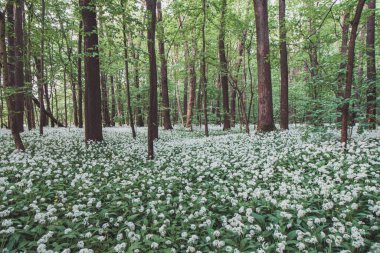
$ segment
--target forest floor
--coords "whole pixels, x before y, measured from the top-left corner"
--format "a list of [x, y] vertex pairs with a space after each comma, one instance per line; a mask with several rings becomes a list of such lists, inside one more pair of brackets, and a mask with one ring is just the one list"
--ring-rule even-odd
[[0, 129], [0, 249], [4, 252], [88, 252], [235, 252], [380, 252], [380, 131], [366, 132], [360, 135], [355, 133], [346, 153], [343, 153], [338, 131], [333, 129], [315, 130], [301, 127], [285, 132], [245, 135], [236, 130], [226, 134], [218, 127], [211, 127], [212, 137], [204, 138], [201, 129], [189, 132], [181, 128], [169, 132], [160, 130], [160, 139], [155, 143], [156, 158], [153, 162], [146, 159], [146, 128], [138, 128], [138, 139], [133, 141], [129, 128], [104, 129], [105, 143], [86, 146], [83, 141], [83, 131], [78, 129], [45, 129], [46, 135], [40, 138], [38, 131], [26, 132], [22, 136], [27, 149], [27, 153], [16, 153], [9, 132]]

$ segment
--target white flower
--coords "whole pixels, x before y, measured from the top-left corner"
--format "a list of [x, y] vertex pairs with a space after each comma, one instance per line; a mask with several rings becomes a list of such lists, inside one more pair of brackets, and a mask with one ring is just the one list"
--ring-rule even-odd
[[151, 245], [152, 250], [153, 249], [157, 249], [159, 246], [159, 244], [155, 242], [152, 242]]

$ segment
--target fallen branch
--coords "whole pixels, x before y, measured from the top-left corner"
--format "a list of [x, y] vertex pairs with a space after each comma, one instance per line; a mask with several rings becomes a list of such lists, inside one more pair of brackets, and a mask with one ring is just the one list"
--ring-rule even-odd
[[[52, 112], [47, 111], [44, 109], [43, 111], [46, 115], [47, 116], [56, 124], [59, 126], [57, 127], [65, 127], [62, 123], [57, 120], [51, 113]], [[32, 99], [34, 103], [35, 103], [38, 108], [40, 108], [40, 103], [37, 98], [36, 99], [33, 95], [32, 98]]]

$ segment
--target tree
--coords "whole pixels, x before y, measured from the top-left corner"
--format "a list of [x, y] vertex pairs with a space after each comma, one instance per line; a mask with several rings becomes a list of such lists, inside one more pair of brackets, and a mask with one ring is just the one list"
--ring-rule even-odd
[[265, 0], [254, 0], [255, 21], [256, 25], [257, 54], [258, 89], [259, 102], [258, 109], [258, 122], [257, 131], [262, 132], [272, 131], [275, 129], [273, 117], [272, 87], [271, 78], [271, 67], [269, 59], [270, 54], [269, 49], [269, 41], [268, 18], [268, 2]]
[[[345, 75], [347, 55], [348, 34], [349, 32], [349, 12], [348, 12], [343, 16], [342, 23], [342, 39], [341, 44], [340, 53], [342, 57], [342, 60], [340, 64], [338, 77], [337, 98], [342, 100], [344, 93]], [[338, 106], [337, 111], [338, 115], [337, 118], [337, 122], [341, 124], [341, 110], [342, 110], [341, 106]]]
[[287, 50], [285, 17], [286, 15], [286, 5], [285, 0], [279, 0], [279, 19], [280, 47], [280, 58], [281, 80], [281, 87], [280, 106], [281, 104], [280, 113], [280, 128], [285, 130], [289, 128], [289, 122], [288, 117], [289, 113], [288, 110], [288, 71], [289, 73], [288, 67]]
[[368, 8], [371, 12], [367, 19], [367, 35], [366, 39], [367, 61], [367, 80], [368, 84], [367, 97], [367, 121], [369, 129], [376, 129], [376, 73], [375, 50], [375, 20], [376, 0], [368, 0]]
[[81, 13], [82, 17], [84, 36], [84, 49], [85, 57], [84, 55], [85, 77], [85, 141], [103, 141], [102, 129], [101, 108], [100, 72], [98, 48], [98, 36], [97, 31], [96, 8], [94, 0], [80, 0]]
[[[128, 60], [129, 56], [128, 49], [128, 42], [127, 33], [126, 18], [124, 14], [123, 16], [123, 28], [122, 26], [123, 31], [123, 35], [124, 53], [125, 79], [126, 83], [127, 99], [127, 107], [130, 123], [130, 124], [132, 131], [132, 135], [135, 140], [136, 137], [136, 133], [135, 129], [133, 116], [131, 104], [130, 85], [129, 76], [129, 65]], [[122, 2], [122, 6], [124, 6], [124, 2]]]
[[366, 0], [359, 0], [356, 9], [354, 18], [351, 23], [351, 32], [348, 50], [347, 59], [347, 69], [346, 76], [345, 93], [344, 100], [345, 98], [344, 104], [342, 108], [342, 119], [341, 138], [341, 142], [347, 144], [348, 136], [348, 129], [349, 107], [349, 100], [351, 97], [351, 90], [353, 81], [353, 77], [355, 54], [355, 45], [357, 34], [358, 27], [363, 8], [364, 4]]
[[[143, 127], [144, 125], [144, 121], [140, 103], [141, 103], [140, 86], [140, 73], [139, 69], [140, 65], [139, 64], [140, 56], [139, 51], [135, 48], [133, 44], [133, 40], [132, 39], [132, 43], [133, 57], [135, 62], [134, 65], [134, 75], [135, 87], [137, 90], [136, 101], [138, 105], [135, 107], [136, 125], [138, 127]], [[141, 41], [139, 38], [137, 46], [138, 50], [139, 49], [141, 45]]]
[[[14, 24], [20, 25], [18, 19], [18, 22], [14, 22], [14, 17], [20, 18], [20, 14], [19, 11], [23, 11], [16, 7], [15, 16], [13, 14], [13, 9], [14, 5], [13, 1], [8, 1], [6, 5], [6, 9], [8, 26], [6, 31], [6, 21], [4, 13], [0, 11], [0, 53], [3, 69], [3, 77], [4, 85], [6, 88], [6, 93], [8, 110], [9, 114], [10, 126], [13, 138], [15, 143], [16, 149], [23, 152], [25, 148], [20, 135], [23, 129], [19, 124], [21, 124], [19, 117], [16, 112], [19, 110], [20, 102], [19, 100], [23, 97], [14, 92], [18, 88], [16, 88], [14, 68], [15, 51], [14, 46], [15, 38], [14, 40], [15, 31], [20, 32], [19, 28], [18, 26], [17, 30]], [[6, 45], [5, 38], [8, 37], [8, 51]]]
[[187, 106], [186, 127], [192, 129], [192, 120], [194, 108], [196, 93], [196, 73], [195, 69], [196, 51], [196, 41], [195, 36], [192, 41], [192, 57], [191, 62], [188, 63], [188, 74], [190, 78], [189, 95], [188, 103]]
[[206, 62], [206, 40], [205, 35], [206, 23], [207, 13], [206, 4], [206, 0], [202, 0], [203, 24], [202, 22], [202, 52], [201, 73], [201, 81], [200, 86], [203, 87], [203, 108], [204, 116], [205, 136], [208, 137], [209, 135], [208, 125], [207, 104], [207, 83]]
[[156, 0], [146, 0], [146, 8], [149, 16], [148, 20], [147, 39], [147, 44], [149, 56], [149, 81], [150, 85], [149, 94], [150, 102], [149, 107], [148, 130], [148, 159], [154, 159], [154, 140], [158, 138], [158, 118], [157, 87], [157, 69], [156, 60], [155, 43], [156, 21]]
[[229, 103], [228, 80], [228, 66], [225, 49], [225, 25], [226, 21], [225, 18], [227, 6], [227, 0], [222, 0], [220, 25], [219, 38], [219, 53], [220, 67], [221, 83], [223, 98], [223, 130], [228, 130], [231, 128]]
[[83, 99], [82, 80], [82, 43], [83, 45], [82, 36], [83, 24], [81, 20], [79, 25], [78, 40], [78, 49], [77, 68], [77, 72], [78, 92], [78, 126], [79, 128], [83, 128], [83, 107], [82, 109]]
[[162, 112], [164, 129], [167, 130], [173, 129], [171, 124], [170, 115], [170, 105], [169, 101], [168, 82], [167, 65], [167, 61], [165, 53], [164, 32], [164, 25], [162, 15], [161, 0], [157, 0], [157, 14], [158, 36], [158, 43], [159, 51], [161, 66], [161, 86], [162, 102], [163, 110]]
[[19, 133], [24, 131], [23, 123], [24, 111], [24, 51], [24, 40], [23, 23], [24, 1], [22, 0], [14, 0], [14, 23], [15, 45], [15, 85], [16, 89], [15, 100], [16, 123]]

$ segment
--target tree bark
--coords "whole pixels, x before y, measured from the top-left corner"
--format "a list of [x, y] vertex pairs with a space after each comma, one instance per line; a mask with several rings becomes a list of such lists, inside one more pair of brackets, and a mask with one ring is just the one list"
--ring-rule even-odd
[[190, 86], [189, 94], [189, 98], [187, 108], [186, 127], [191, 129], [192, 131], [192, 120], [194, 108], [196, 93], [196, 74], [195, 69], [196, 49], [196, 40], [197, 39], [193, 38], [192, 54], [192, 58], [190, 63], [188, 64], [189, 68]]
[[161, 84], [162, 104], [163, 108], [162, 113], [164, 130], [169, 130], [173, 129], [171, 122], [170, 115], [170, 105], [169, 101], [168, 82], [167, 65], [167, 61], [165, 53], [164, 32], [164, 25], [162, 15], [161, 4], [161, 0], [157, 0], [157, 24], [159, 29], [158, 32], [158, 43], [159, 51], [161, 66]]
[[24, 113], [24, 89], [25, 91], [24, 82], [24, 39], [23, 24], [24, 0], [14, 0], [14, 23], [15, 45], [15, 82], [16, 92], [15, 97], [16, 123], [19, 134], [24, 131], [23, 123]]
[[67, 67], [65, 64], [64, 68], [63, 77], [64, 99], [64, 115], [65, 125], [67, 128], [68, 124], [68, 116], [67, 99], [67, 76], [66, 69], [67, 71]]
[[[137, 89], [137, 93], [136, 97], [137, 105], [135, 108], [135, 112], [136, 124], [137, 127], [143, 127], [144, 125], [144, 121], [140, 103], [141, 103], [140, 86], [139, 66], [140, 55], [138, 50], [135, 49], [133, 45], [132, 45], [134, 61], [135, 61], [134, 66], [134, 74], [135, 88]], [[137, 46], [137, 48], [140, 48], [141, 44], [141, 43], [140, 39]]]
[[254, 5], [256, 28], [257, 49], [258, 81], [258, 88], [259, 104], [258, 113], [259, 111], [258, 120], [258, 124], [257, 131], [262, 132], [272, 131], [276, 129], [275, 128], [273, 117], [272, 87], [271, 78], [271, 67], [269, 59], [270, 55], [269, 50], [269, 42], [268, 19], [268, 4], [266, 0], [254, 0]]
[[[13, 1], [8, 1], [6, 7], [8, 25], [8, 29], [6, 32], [6, 21], [4, 13], [0, 12], [0, 54], [2, 63], [3, 71], [3, 78], [5, 90], [5, 95], [7, 99], [7, 103], [9, 115], [9, 120], [10, 126], [16, 149], [19, 151], [24, 151], [25, 148], [21, 139], [20, 133], [21, 127], [17, 126], [18, 122], [16, 112], [16, 101], [17, 99], [12, 90], [10, 95], [9, 93], [8, 95], [9, 89], [15, 89], [15, 80], [10, 78], [14, 77], [14, 72], [11, 75], [11, 71], [14, 71], [14, 56], [14, 49], [11, 47], [14, 47], [13, 28]], [[7, 34], [9, 50], [7, 52], [5, 39]]]
[[[33, 87], [32, 83], [31, 64], [31, 42], [30, 38], [31, 28], [31, 19], [30, 17], [28, 21], [28, 25], [27, 29], [24, 29], [25, 51], [25, 82], [27, 87], [27, 91], [25, 99], [25, 105], [27, 117], [28, 130], [32, 130], [32, 129], [36, 128], [35, 123], [35, 118], [33, 105], [31, 97], [32, 97]], [[24, 24], [26, 24], [25, 11], [23, 16]]]
[[220, 28], [219, 39], [219, 53], [221, 77], [221, 83], [223, 99], [223, 130], [228, 130], [231, 128], [230, 111], [229, 105], [228, 78], [228, 66], [225, 49], [225, 15], [227, 6], [227, 2], [226, 0], [222, 0]]
[[116, 105], [115, 88], [114, 79], [113, 75], [110, 76], [111, 92], [111, 126], [115, 126], [116, 109]]
[[78, 126], [79, 128], [83, 128], [83, 109], [82, 107], [83, 103], [83, 99], [82, 80], [82, 36], [83, 24], [81, 20], [79, 25], [78, 42], [78, 53], [77, 66], [77, 70], [78, 94]]
[[127, 30], [125, 17], [123, 15], [123, 38], [124, 48], [125, 76], [126, 87], [127, 99], [127, 107], [129, 118], [131, 128], [132, 132], [132, 136], [135, 140], [136, 137], [136, 133], [134, 124], [134, 120], [132, 111], [131, 102], [130, 86], [129, 75], [129, 65], [128, 60], [129, 56], [128, 49], [128, 45]]
[[116, 85], [117, 103], [117, 110], [119, 126], [122, 126], [124, 122], [124, 109], [122, 99], [121, 93], [122, 94], [121, 82], [118, 78], [116, 81]]
[[367, 19], [367, 35], [366, 40], [367, 62], [367, 80], [368, 84], [367, 95], [367, 121], [369, 129], [376, 129], [376, 78], [375, 45], [375, 18], [376, 4], [376, 0], [368, 0], [368, 8], [371, 12]]
[[280, 128], [284, 130], [289, 129], [289, 121], [288, 116], [289, 118], [288, 103], [288, 71], [289, 73], [288, 64], [288, 60], [286, 36], [286, 19], [285, 21], [286, 13], [286, 5], [285, 0], [279, 0], [279, 19], [280, 47], [280, 58], [281, 80], [280, 111]]
[[357, 31], [364, 4], [365, 4], [365, 0], [359, 0], [356, 9], [354, 18], [351, 24], [351, 32], [348, 50], [347, 61], [346, 83], [345, 88], [345, 97], [344, 95], [345, 101], [342, 110], [342, 119], [341, 138], [341, 142], [347, 144], [348, 136], [348, 130], [349, 108], [349, 101], [348, 101], [351, 97], [351, 91], [353, 80], [353, 75], [355, 55], [355, 44], [357, 35]]
[[107, 75], [104, 73], [102, 73], [101, 76], [101, 99], [102, 107], [101, 105], [102, 110], [102, 114], [103, 124], [105, 127], [110, 127], [111, 125], [111, 123], [109, 111], [108, 101], [107, 82]]
[[[189, 63], [190, 59], [189, 54], [189, 48], [187, 40], [184, 45], [184, 49], [185, 67], [184, 88], [183, 91], [183, 107], [184, 117], [187, 117], [188, 103], [188, 99], [189, 81]], [[184, 118], [185, 123], [187, 122], [187, 118]]]
[[149, 112], [148, 125], [148, 159], [154, 159], [154, 140], [158, 138], [158, 115], [157, 92], [157, 67], [156, 60], [155, 43], [156, 21], [156, 0], [146, 0], [146, 6], [148, 14], [149, 19], [149, 23], [147, 31], [147, 44], [149, 56], [149, 70], [150, 92], [149, 96], [150, 98]]
[[84, 60], [85, 64], [85, 138], [86, 142], [91, 141], [102, 141], [103, 139], [102, 129], [101, 108], [100, 72], [98, 44], [97, 24], [96, 15], [96, 8], [94, 0], [80, 0], [81, 11], [84, 31], [84, 50], [85, 56]]
[[[350, 15], [348, 11], [343, 17], [342, 22], [342, 40], [341, 45], [340, 52], [342, 59], [341, 63], [340, 64], [338, 77], [337, 98], [339, 99], [343, 99], [344, 94], [345, 74], [347, 62], [347, 46], [348, 42], [349, 24], [349, 17]], [[341, 119], [342, 107], [338, 104], [337, 111], [337, 120], [336, 118], [337, 123], [341, 123]]]
[[200, 86], [203, 87], [203, 110], [204, 118], [205, 136], [208, 137], [209, 135], [208, 123], [207, 104], [207, 88], [206, 57], [206, 39], [205, 34], [207, 15], [207, 5], [206, 0], [203, 0], [202, 3], [203, 16], [202, 31], [202, 52], [201, 73], [201, 81]]

